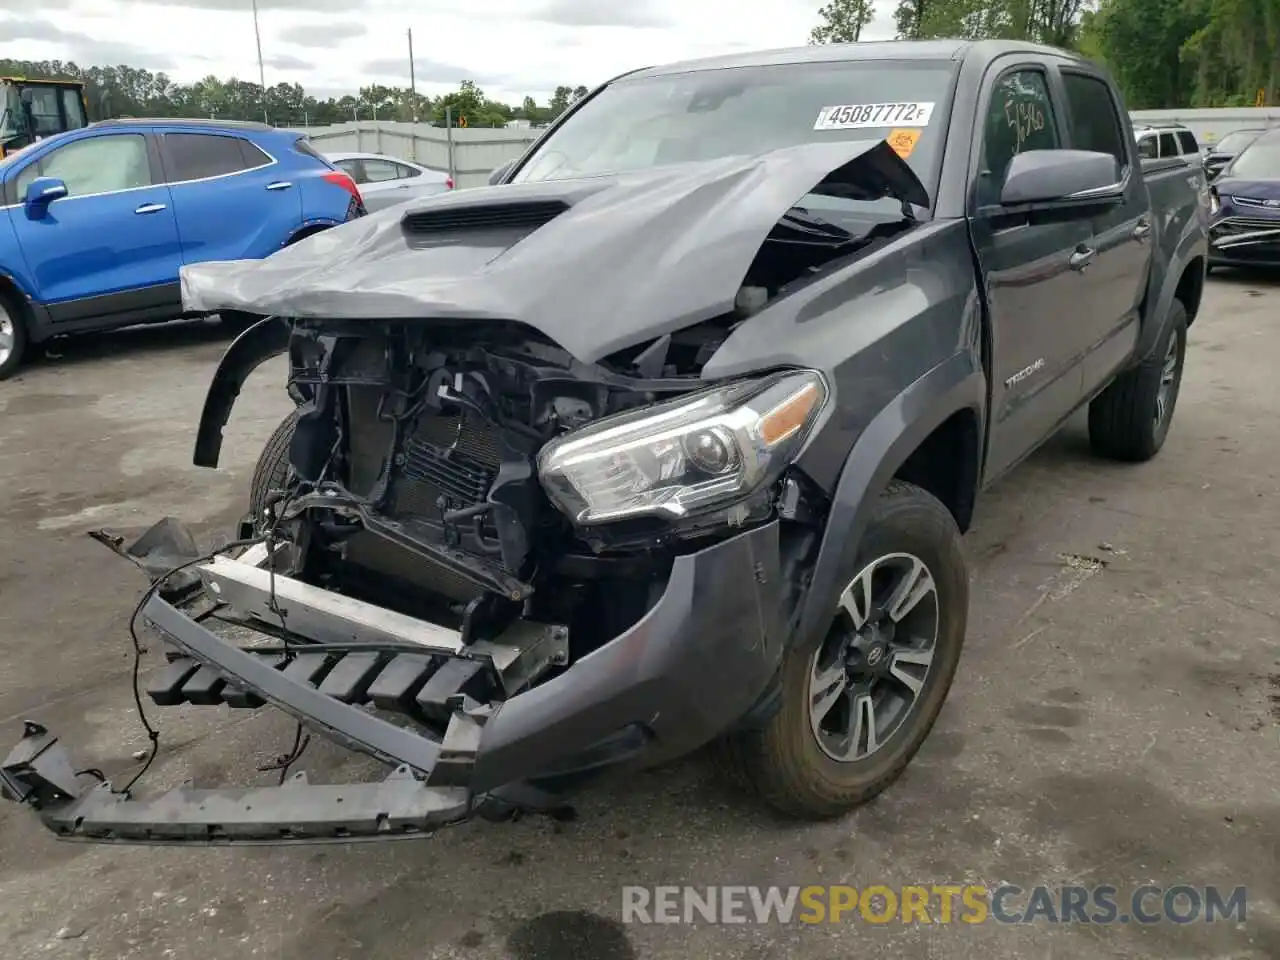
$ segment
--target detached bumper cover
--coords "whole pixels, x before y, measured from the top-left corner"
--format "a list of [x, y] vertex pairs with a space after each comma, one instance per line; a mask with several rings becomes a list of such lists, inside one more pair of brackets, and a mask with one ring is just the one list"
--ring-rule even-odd
[[691, 752], [734, 724], [756, 704], [775, 676], [783, 651], [778, 530], [772, 523], [675, 560], [664, 594], [640, 622], [560, 674], [498, 703], [482, 704], [462, 692], [448, 699], [450, 718], [441, 742], [328, 695], [299, 674], [279, 669], [271, 659], [229, 643], [157, 596], [143, 611], [189, 658], [217, 671], [231, 685], [275, 706], [331, 740], [394, 766], [394, 773], [379, 783], [337, 786], [309, 784], [303, 774], [280, 786], [199, 790], [183, 787], [153, 799], [132, 799], [76, 774], [61, 744], [38, 724], [28, 723], [24, 737], [0, 767], [0, 794], [37, 809], [45, 826], [64, 839], [158, 843], [302, 842], [411, 837], [471, 816], [491, 801], [510, 802], [532, 781], [568, 775], [638, 754], [653, 762]]

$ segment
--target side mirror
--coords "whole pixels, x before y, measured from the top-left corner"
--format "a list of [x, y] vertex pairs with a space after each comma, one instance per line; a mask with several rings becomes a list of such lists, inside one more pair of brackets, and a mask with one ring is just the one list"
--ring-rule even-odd
[[1013, 205], [1074, 199], [1107, 199], [1120, 197], [1123, 189], [1117, 159], [1109, 153], [1067, 149], [1027, 151], [1014, 156], [1007, 172], [1001, 195], [1001, 205]]
[[510, 160], [493, 170], [489, 176], [488, 181], [488, 185], [496, 185], [501, 183], [514, 165], [516, 161]]
[[48, 177], [38, 177], [28, 185], [24, 199], [24, 205], [28, 214], [37, 217], [42, 216], [52, 202], [68, 196], [68, 190], [65, 182], [59, 179]]

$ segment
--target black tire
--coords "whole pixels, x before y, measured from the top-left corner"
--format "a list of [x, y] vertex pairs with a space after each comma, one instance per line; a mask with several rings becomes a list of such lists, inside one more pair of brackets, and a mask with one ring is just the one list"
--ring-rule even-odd
[[270, 436], [256, 464], [251, 483], [250, 498], [250, 509], [256, 525], [261, 523], [270, 493], [282, 489], [288, 481], [290, 467], [289, 458], [289, 447], [299, 415], [296, 410], [288, 415]]
[[18, 301], [6, 292], [0, 290], [0, 380], [8, 379], [18, 370], [24, 358], [28, 341], [25, 312]]
[[[1187, 336], [1187, 313], [1184, 305], [1176, 299], [1155, 350], [1138, 366], [1124, 372], [1090, 403], [1088, 414], [1089, 437], [1093, 449], [1101, 456], [1124, 462], [1142, 462], [1155, 457], [1165, 442], [1175, 409], [1184, 367]], [[1162, 387], [1172, 357], [1172, 380], [1162, 397]]]
[[[738, 782], [746, 781], [765, 802], [785, 815], [809, 820], [839, 816], [877, 796], [897, 779], [926, 739], [947, 696], [958, 664], [966, 632], [969, 600], [969, 579], [957, 525], [949, 511], [932, 495], [913, 485], [895, 480], [879, 497], [857, 553], [857, 570], [893, 554], [909, 554], [921, 560], [931, 573], [936, 590], [937, 630], [931, 664], [912, 708], [876, 751], [853, 761], [837, 761], [821, 748], [809, 718], [810, 674], [816, 652], [793, 649], [786, 654], [781, 670], [782, 695], [780, 709], [765, 727], [728, 735], [716, 747], [718, 766], [731, 771]], [[838, 602], [833, 598], [833, 624]]]

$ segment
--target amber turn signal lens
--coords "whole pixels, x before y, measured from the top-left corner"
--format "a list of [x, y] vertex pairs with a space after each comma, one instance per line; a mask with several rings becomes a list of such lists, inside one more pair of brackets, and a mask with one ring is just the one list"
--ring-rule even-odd
[[821, 399], [818, 387], [810, 382], [761, 417], [759, 423], [760, 438], [769, 446], [773, 446], [788, 438], [804, 426], [814, 409]]

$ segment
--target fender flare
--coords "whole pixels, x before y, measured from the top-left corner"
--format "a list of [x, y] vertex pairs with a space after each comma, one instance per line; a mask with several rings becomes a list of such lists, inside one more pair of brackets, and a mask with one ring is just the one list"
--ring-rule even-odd
[[196, 466], [214, 468], [218, 465], [223, 436], [222, 431], [229, 419], [232, 408], [248, 376], [264, 362], [287, 351], [292, 329], [283, 319], [268, 316], [244, 330], [230, 345], [219, 362], [207, 392], [198, 428], [193, 460]]
[[1203, 234], [1189, 233], [1178, 246], [1161, 280], [1159, 289], [1154, 301], [1153, 310], [1142, 325], [1133, 356], [1133, 366], [1143, 361], [1155, 350], [1166, 324], [1172, 304], [1184, 272], [1196, 257], [1201, 257], [1203, 270], [1208, 261], [1208, 242]]
[[[857, 572], [852, 568], [874, 502], [912, 452], [936, 429], [955, 413], [968, 409], [977, 413], [979, 424], [985, 424], [987, 381], [979, 358], [969, 351], [953, 355], [907, 387], [868, 424], [848, 454], [834, 493], [827, 522], [809, 586], [803, 597], [797, 628], [791, 642], [806, 652], [822, 640], [838, 593]], [[980, 439], [977, 448], [979, 458], [986, 445]]]

